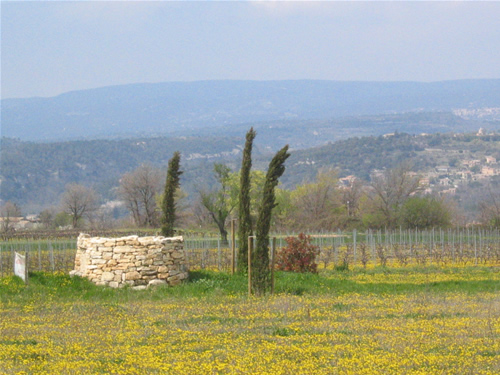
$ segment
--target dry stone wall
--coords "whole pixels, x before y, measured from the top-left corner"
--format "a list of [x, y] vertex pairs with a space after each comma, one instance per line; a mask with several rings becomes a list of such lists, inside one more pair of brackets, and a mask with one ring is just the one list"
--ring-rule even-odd
[[185, 267], [185, 254], [183, 246], [183, 237], [173, 237], [169, 238], [157, 236], [153, 237], [144, 237], [132, 236], [117, 238], [111, 238], [91, 237], [86, 234], [80, 234], [77, 243], [77, 251], [75, 259], [75, 269], [69, 274], [85, 277], [98, 285], [103, 285], [116, 288], [128, 285], [138, 289], [146, 288], [147, 286], [164, 284], [173, 285], [179, 284], [182, 280], [187, 278], [187, 271]]

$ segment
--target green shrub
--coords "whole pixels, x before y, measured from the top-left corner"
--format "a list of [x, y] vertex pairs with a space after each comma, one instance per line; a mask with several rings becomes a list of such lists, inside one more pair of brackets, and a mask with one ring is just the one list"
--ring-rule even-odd
[[319, 253], [319, 247], [311, 243], [311, 236], [301, 233], [296, 237], [288, 237], [285, 239], [287, 246], [282, 248], [277, 254], [276, 261], [276, 268], [279, 270], [304, 273], [302, 272], [308, 272], [317, 273], [317, 267], [316, 258]]

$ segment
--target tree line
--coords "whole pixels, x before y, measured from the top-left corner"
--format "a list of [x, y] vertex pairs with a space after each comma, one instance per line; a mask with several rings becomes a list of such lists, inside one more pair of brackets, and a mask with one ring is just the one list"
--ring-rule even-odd
[[[215, 182], [211, 187], [198, 187], [197, 195], [188, 200], [186, 192], [182, 188], [181, 171], [176, 175], [167, 174], [167, 178], [180, 184], [173, 190], [166, 181], [162, 192], [163, 171], [148, 164], [144, 164], [122, 176], [116, 193], [118, 200], [104, 204], [95, 190], [90, 187], [79, 184], [68, 184], [60, 199], [59, 207], [45, 209], [39, 215], [42, 225], [46, 228], [71, 227], [76, 228], [89, 227], [93, 229], [124, 227], [144, 227], [155, 228], [166, 225], [161, 213], [176, 207], [175, 219], [177, 228], [218, 231], [222, 240], [227, 242], [229, 221], [243, 215], [248, 222], [256, 223], [267, 174], [259, 170], [249, 170], [252, 165], [247, 162], [237, 171], [232, 171], [226, 164], [216, 163], [212, 165]], [[275, 196], [276, 206], [271, 224], [276, 231], [312, 232], [356, 229], [417, 228], [421, 229], [460, 225], [462, 212], [454, 200], [435, 194], [425, 194], [420, 176], [412, 170], [412, 163], [404, 162], [397, 166], [371, 176], [370, 182], [354, 177], [340, 179], [335, 169], [321, 169], [312, 180], [303, 182], [291, 190], [276, 185]], [[492, 188], [485, 189], [480, 206], [479, 223], [486, 226], [500, 226], [500, 193]], [[3, 232], [13, 223], [8, 219], [21, 215], [20, 207], [11, 202], [7, 202], [0, 207]], [[180, 164], [180, 153], [176, 152], [169, 164], [176, 160]], [[165, 196], [170, 202], [165, 206]], [[242, 161], [247, 159], [243, 153]]]
[[[393, 157], [385, 169], [380, 161], [376, 161], [383, 173], [373, 174], [373, 168], [367, 169], [368, 178], [341, 179], [346, 173], [345, 169], [339, 170], [326, 167], [318, 168], [306, 165], [297, 165], [297, 156], [293, 154], [289, 161], [294, 165], [288, 168], [295, 175], [308, 176], [298, 168], [310, 169], [316, 173], [296, 184], [276, 186], [276, 208], [272, 224], [277, 230], [310, 231], [329, 231], [338, 229], [389, 228], [399, 227], [422, 228], [463, 224], [459, 219], [463, 214], [456, 201], [436, 195], [424, 194], [419, 176], [413, 170], [420, 170], [420, 159], [408, 164], [402, 156], [397, 164]], [[60, 197], [60, 206], [41, 211], [40, 219], [45, 227], [77, 227], [88, 226], [98, 228], [114, 226], [159, 227], [161, 223], [162, 188], [165, 172], [152, 164], [146, 162], [133, 170], [122, 174], [117, 188], [111, 187], [105, 197], [100, 197], [97, 189], [78, 183], [69, 183]], [[205, 163], [203, 175], [212, 173], [213, 183], [209, 186], [204, 179], [196, 180], [190, 179], [173, 194], [177, 207], [177, 225], [182, 228], [216, 229], [226, 241], [228, 222], [246, 208], [241, 205], [240, 184], [246, 173], [244, 164], [239, 170], [233, 170], [229, 165], [222, 163]], [[429, 146], [439, 146], [449, 142], [464, 143], [483, 148], [491, 143], [491, 154], [496, 149], [494, 145], [500, 136], [494, 135], [479, 138], [471, 135], [463, 135], [452, 138], [440, 134], [418, 137], [402, 134], [396, 134], [390, 137], [353, 138], [327, 147], [317, 149], [311, 158], [321, 160], [327, 157], [342, 160], [356, 160], [352, 153], [363, 149], [364, 158], [370, 160], [370, 165], [380, 158], [379, 148], [390, 154], [406, 148], [407, 152], [420, 151]], [[498, 225], [500, 210], [498, 191], [492, 186], [483, 190], [477, 205], [480, 210], [477, 220], [484, 225]], [[250, 216], [254, 223], [257, 218], [258, 206], [266, 174], [261, 170], [250, 170]], [[1, 208], [3, 217], [13, 217], [12, 202], [7, 202]], [[3, 220], [2, 225], [8, 227], [9, 220]], [[264, 164], [258, 159], [259, 169]], [[129, 219], [123, 219], [125, 213]], [[301, 158], [308, 154], [303, 152]]]

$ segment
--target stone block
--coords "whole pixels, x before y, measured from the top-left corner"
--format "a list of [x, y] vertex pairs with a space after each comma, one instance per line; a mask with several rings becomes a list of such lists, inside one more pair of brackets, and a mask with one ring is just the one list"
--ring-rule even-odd
[[95, 245], [104, 245], [105, 242], [107, 242], [107, 239], [98, 237], [94, 237], [89, 239], [90, 244]]
[[103, 273], [101, 277], [102, 281], [110, 281], [114, 280], [115, 276], [116, 275], [112, 272], [103, 272]]
[[140, 273], [143, 277], [148, 276], [155, 276], [159, 273], [155, 270], [149, 270], [145, 269], [147, 270], [142, 270]]
[[176, 259], [183, 258], [184, 256], [183, 252], [179, 251], [175, 251], [171, 253], [172, 258]]
[[120, 253], [128, 253], [134, 251], [134, 249], [132, 247], [123, 245], [125, 246], [117, 246], [114, 248], [114, 252], [115, 254]]
[[148, 286], [166, 286], [167, 284], [166, 280], [154, 279], [149, 281]]
[[127, 281], [130, 280], [137, 280], [141, 278], [141, 276], [139, 272], [135, 271], [131, 271], [131, 272], [124, 273], [126, 282]]

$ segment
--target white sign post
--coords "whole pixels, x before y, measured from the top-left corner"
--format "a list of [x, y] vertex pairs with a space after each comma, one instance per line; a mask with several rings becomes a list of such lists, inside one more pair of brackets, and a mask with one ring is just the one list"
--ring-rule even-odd
[[27, 277], [26, 256], [24, 256], [16, 252], [15, 253], [14, 272], [16, 276], [18, 276], [22, 278], [25, 283], [27, 282]]

